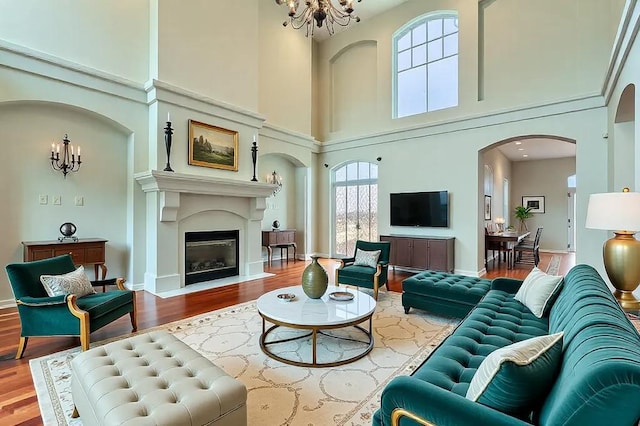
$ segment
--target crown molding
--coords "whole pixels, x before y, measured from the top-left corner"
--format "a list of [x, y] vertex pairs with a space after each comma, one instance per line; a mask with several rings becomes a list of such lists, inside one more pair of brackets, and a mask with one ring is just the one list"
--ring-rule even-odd
[[627, 0], [622, 15], [620, 23], [605, 76], [601, 93], [603, 96], [607, 105], [610, 101], [635, 40], [640, 27], [640, 7], [638, 7], [637, 0]]
[[112, 96], [139, 103], [146, 103], [143, 85], [119, 76], [102, 71], [23, 46], [11, 43], [0, 39], [0, 67], [16, 70], [41, 77], [50, 80], [63, 83]]
[[315, 153], [319, 152], [321, 144], [312, 136], [287, 129], [265, 122], [260, 132], [260, 135], [287, 144], [295, 145], [310, 150]]
[[365, 134], [347, 138], [331, 140], [321, 144], [320, 152], [323, 153], [396, 142], [398, 140], [403, 140], [420, 138], [453, 132], [465, 131], [510, 123], [587, 110], [604, 107], [603, 97], [599, 94], [590, 94], [585, 96], [550, 102], [546, 103], [500, 110], [479, 114], [475, 114], [442, 121], [421, 124], [370, 134]]
[[260, 129], [266, 119], [264, 116], [256, 112], [206, 96], [190, 90], [182, 88], [160, 80], [151, 79], [143, 86], [147, 96], [147, 104], [152, 104], [159, 101], [196, 112], [210, 114], [239, 124], [246, 125], [255, 129]]

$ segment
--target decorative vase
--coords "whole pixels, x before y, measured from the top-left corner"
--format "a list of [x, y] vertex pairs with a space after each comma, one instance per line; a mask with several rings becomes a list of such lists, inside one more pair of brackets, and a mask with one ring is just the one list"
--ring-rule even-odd
[[322, 297], [326, 291], [328, 284], [328, 276], [325, 270], [318, 262], [318, 256], [312, 256], [312, 263], [305, 268], [302, 275], [302, 287], [305, 294], [312, 299], [318, 299]]

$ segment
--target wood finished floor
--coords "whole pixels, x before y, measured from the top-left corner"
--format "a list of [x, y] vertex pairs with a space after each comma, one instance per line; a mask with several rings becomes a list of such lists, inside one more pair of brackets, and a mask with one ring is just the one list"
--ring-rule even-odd
[[[23, 360], [14, 360], [20, 331], [20, 322], [15, 308], [0, 310], [0, 425], [41, 425], [42, 421], [29, 367], [29, 360], [59, 351], [79, 346], [79, 339], [70, 337], [30, 338]], [[277, 274], [275, 276], [166, 299], [159, 298], [143, 291], [137, 291], [138, 329], [142, 330], [258, 298], [262, 294], [275, 289], [299, 284], [301, 273], [308, 262], [297, 261], [283, 262], [275, 260], [271, 268], [265, 265], [265, 271]], [[132, 332], [129, 317], [126, 316], [90, 335], [92, 342]], [[486, 278], [503, 276], [524, 279], [532, 267], [518, 264], [515, 269], [507, 270], [504, 263], [498, 264], [491, 263]], [[410, 272], [389, 270], [389, 290], [400, 292], [402, 280], [414, 274]], [[561, 255], [560, 273], [564, 275], [575, 263], [575, 256], [571, 254]], [[328, 272], [331, 284], [334, 280], [334, 272], [338, 265], [336, 261], [322, 258], [320, 262]], [[546, 253], [541, 253], [540, 268], [545, 271], [553, 255]]]

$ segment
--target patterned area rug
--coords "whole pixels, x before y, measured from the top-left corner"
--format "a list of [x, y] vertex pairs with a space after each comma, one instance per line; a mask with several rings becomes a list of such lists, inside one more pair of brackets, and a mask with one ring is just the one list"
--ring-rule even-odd
[[[453, 329], [458, 321], [432, 316], [414, 308], [408, 316], [404, 314], [399, 293], [382, 291], [379, 296], [378, 305], [373, 318], [374, 348], [366, 357], [347, 365], [331, 368], [310, 368], [289, 366], [268, 358], [260, 349], [259, 340], [262, 324], [253, 301], [154, 328], [169, 331], [246, 385], [248, 392], [248, 424], [253, 425], [370, 425], [372, 415], [378, 408], [382, 389], [394, 376], [410, 374]], [[71, 419], [73, 407], [70, 389], [70, 361], [80, 352], [78, 348], [31, 360], [30, 365], [44, 425], [82, 425], [81, 419]], [[318, 354], [328, 360], [350, 355], [362, 347], [359, 342], [342, 341], [326, 338], [319, 342]], [[292, 356], [305, 357], [310, 351], [310, 341], [296, 340], [279, 350]], [[90, 345], [94, 347], [109, 342], [104, 341]], [[285, 329], [282, 333], [296, 333]], [[354, 334], [354, 338], [360, 338], [361, 334]]]
[[558, 275], [560, 267], [560, 265], [562, 257], [554, 254], [551, 259], [547, 268], [546, 273], [550, 275]]

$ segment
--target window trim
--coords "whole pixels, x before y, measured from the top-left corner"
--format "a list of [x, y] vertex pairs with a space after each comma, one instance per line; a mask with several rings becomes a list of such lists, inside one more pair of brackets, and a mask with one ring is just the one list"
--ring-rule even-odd
[[[430, 112], [427, 104], [427, 110], [421, 113], [408, 115], [400, 117], [398, 113], [398, 42], [400, 38], [417, 27], [431, 20], [440, 19], [454, 18], [458, 20], [458, 51], [456, 55], [460, 55], [460, 41], [459, 36], [460, 32], [459, 23], [459, 13], [455, 10], [438, 10], [421, 15], [409, 21], [393, 33], [392, 38], [392, 61], [391, 59], [392, 68], [391, 72], [392, 76], [392, 119], [403, 118]], [[426, 65], [437, 61], [429, 62], [427, 57]], [[425, 44], [429, 44], [428, 35]], [[409, 50], [415, 48], [412, 44]], [[438, 60], [445, 59], [444, 55]], [[450, 55], [445, 57], [448, 58], [455, 55]], [[459, 84], [459, 73], [458, 75], [458, 86]]]

